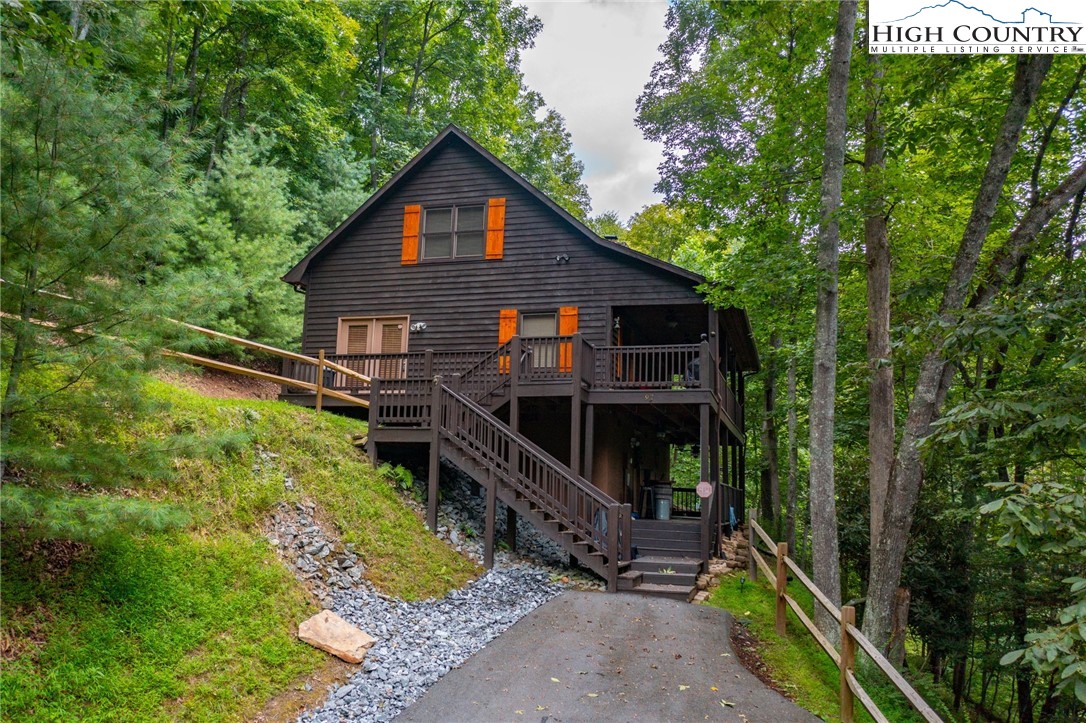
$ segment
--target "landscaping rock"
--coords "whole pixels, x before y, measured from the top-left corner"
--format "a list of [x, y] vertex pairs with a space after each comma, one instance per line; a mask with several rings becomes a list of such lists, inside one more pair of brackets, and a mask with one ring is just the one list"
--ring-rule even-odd
[[362, 662], [368, 649], [377, 642], [371, 636], [348, 622], [330, 610], [325, 610], [305, 621], [299, 626], [298, 637], [304, 642], [334, 655], [347, 662], [356, 664]]

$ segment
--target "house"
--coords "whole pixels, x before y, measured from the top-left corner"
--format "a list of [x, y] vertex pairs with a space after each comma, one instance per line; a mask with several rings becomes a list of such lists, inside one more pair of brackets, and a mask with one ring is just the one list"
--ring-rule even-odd
[[[487, 558], [492, 556], [496, 502], [504, 502], [511, 519], [520, 514], [564, 547], [575, 560], [607, 579], [609, 587], [683, 595], [744, 508], [744, 374], [759, 367], [749, 320], [742, 309], [713, 309], [698, 292], [705, 278], [597, 235], [457, 128], [450, 125], [282, 278], [305, 296], [302, 353], [326, 357], [373, 379], [371, 384], [327, 371], [324, 385], [369, 398], [368, 452], [375, 461], [415, 450], [429, 454], [429, 522], [436, 526], [439, 459], [455, 465], [479, 482], [488, 497]], [[697, 450], [702, 485], [668, 488], [672, 451], [678, 446]], [[283, 375], [301, 380], [314, 368], [288, 363]], [[286, 391], [283, 398], [312, 406], [314, 394]]]

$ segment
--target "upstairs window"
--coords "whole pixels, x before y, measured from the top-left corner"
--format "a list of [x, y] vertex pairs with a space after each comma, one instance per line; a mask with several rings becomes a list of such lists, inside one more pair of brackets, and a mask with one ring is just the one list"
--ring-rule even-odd
[[464, 258], [483, 258], [485, 248], [485, 205], [425, 209], [422, 232], [422, 259], [429, 260]]

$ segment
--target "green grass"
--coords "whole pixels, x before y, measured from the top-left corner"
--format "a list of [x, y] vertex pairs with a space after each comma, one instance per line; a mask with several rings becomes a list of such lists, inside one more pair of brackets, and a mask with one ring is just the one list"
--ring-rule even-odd
[[[156, 380], [148, 380], [142, 393], [170, 403], [167, 412], [128, 426], [121, 445], [183, 433], [214, 442], [211, 454], [179, 447], [174, 460], [175, 474], [166, 482], [117, 477], [127, 494], [179, 505], [193, 522], [179, 531], [118, 536], [82, 546], [38, 542], [4, 527], [0, 592], [5, 659], [0, 676], [0, 702], [5, 720], [241, 720], [253, 716], [269, 698], [322, 665], [326, 656], [297, 641], [293, 631], [316, 609], [260, 532], [260, 524], [280, 501], [310, 500], [356, 549], [367, 565], [367, 576], [382, 592], [409, 599], [441, 595], [477, 574], [478, 568], [426, 531], [416, 512], [405, 506], [390, 481], [378, 475], [350, 441], [350, 435], [365, 430], [361, 422], [273, 402], [210, 399]], [[254, 470], [256, 444], [279, 455], [273, 465]], [[294, 477], [295, 492], [284, 491], [283, 475]]]
[[[790, 610], [788, 614], [787, 636], [777, 636], [775, 626], [775, 592], [763, 578], [754, 584], [737, 574], [723, 576], [707, 603], [730, 611], [761, 644], [759, 651], [773, 678], [799, 705], [825, 720], [834, 721], [841, 720], [838, 696], [839, 673], [837, 668]], [[861, 681], [884, 715], [892, 722], [922, 721], [908, 703], [888, 682], [860, 674]], [[801, 585], [789, 585], [789, 592], [810, 615], [813, 601]], [[872, 720], [857, 700], [855, 711], [857, 721]], [[926, 696], [930, 703], [938, 707], [938, 702]], [[939, 710], [947, 721], [946, 711]]]

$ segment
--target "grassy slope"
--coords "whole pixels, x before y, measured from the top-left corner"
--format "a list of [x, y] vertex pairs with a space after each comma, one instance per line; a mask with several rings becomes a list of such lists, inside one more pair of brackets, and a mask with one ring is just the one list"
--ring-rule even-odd
[[[838, 693], [839, 672], [836, 666], [826, 655], [799, 621], [788, 611], [787, 637], [778, 637], [775, 630], [775, 592], [764, 578], [753, 584], [736, 574], [723, 577], [707, 603], [728, 610], [762, 643], [759, 651], [773, 678], [801, 706], [825, 720], [840, 720]], [[922, 720], [903, 697], [887, 683], [861, 675], [865, 688], [888, 719], [897, 722]], [[813, 604], [810, 596], [798, 585], [789, 585], [789, 593], [810, 613]], [[872, 720], [857, 701], [855, 708], [857, 721]], [[920, 690], [926, 699], [939, 706], [927, 690]], [[953, 720], [944, 709], [940, 711], [946, 721]]]
[[[170, 413], [141, 423], [131, 430], [134, 438], [185, 431], [204, 436], [229, 432], [235, 441], [214, 458], [179, 457], [176, 478], [168, 484], [125, 483], [134, 493], [180, 504], [192, 514], [193, 524], [185, 530], [120, 539], [78, 549], [36, 544], [5, 533], [3, 541], [2, 611], [5, 654], [0, 689], [5, 720], [244, 719], [300, 675], [318, 669], [325, 656], [294, 639], [296, 624], [316, 610], [259, 532], [259, 524], [280, 500], [311, 499], [355, 546], [368, 566], [368, 577], [385, 593], [411, 599], [440, 595], [465, 582], [479, 570], [427, 532], [414, 512], [404, 506], [389, 482], [378, 477], [348, 439], [363, 428], [360, 422], [271, 402], [211, 399], [156, 381], [148, 381], [144, 393], [171, 401]], [[254, 468], [256, 444], [280, 455], [274, 465]], [[284, 492], [283, 475], [294, 477], [296, 491]], [[71, 562], [58, 565], [61, 551]]]

